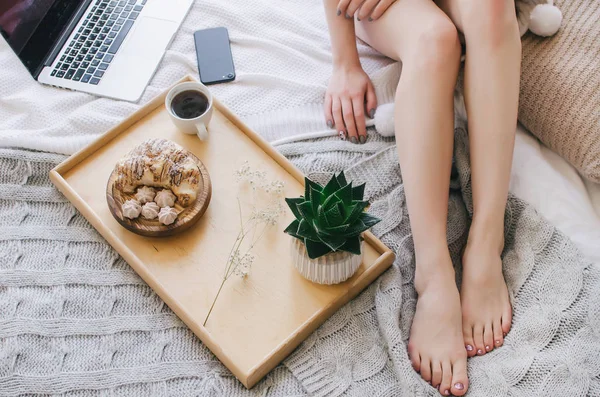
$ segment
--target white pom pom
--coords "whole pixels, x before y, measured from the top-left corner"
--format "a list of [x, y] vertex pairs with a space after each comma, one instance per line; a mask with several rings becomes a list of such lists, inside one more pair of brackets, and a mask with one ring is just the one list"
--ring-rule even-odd
[[535, 6], [530, 15], [530, 19], [529, 30], [539, 36], [547, 37], [555, 34], [560, 28], [562, 21], [562, 13], [558, 7], [548, 4], [539, 4]]
[[375, 116], [375, 128], [378, 133], [383, 136], [388, 137], [392, 137], [395, 135], [394, 120], [394, 103], [386, 103], [388, 104], [381, 105], [377, 108]]

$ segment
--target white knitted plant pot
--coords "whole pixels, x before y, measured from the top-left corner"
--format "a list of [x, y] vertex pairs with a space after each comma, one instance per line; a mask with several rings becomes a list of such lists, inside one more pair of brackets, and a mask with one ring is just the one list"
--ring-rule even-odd
[[361, 254], [357, 255], [343, 251], [333, 252], [314, 259], [309, 258], [304, 243], [296, 238], [292, 238], [291, 247], [293, 263], [302, 276], [315, 283], [328, 285], [340, 283], [351, 277], [357, 270], [362, 262], [362, 242], [361, 245]]

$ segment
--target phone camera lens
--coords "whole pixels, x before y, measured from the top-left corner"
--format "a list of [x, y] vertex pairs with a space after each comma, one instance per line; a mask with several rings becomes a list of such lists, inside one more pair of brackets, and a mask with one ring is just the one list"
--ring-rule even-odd
[[234, 74], [233, 73], [229, 73], [227, 76], [227, 77], [232, 78], [234, 77]]

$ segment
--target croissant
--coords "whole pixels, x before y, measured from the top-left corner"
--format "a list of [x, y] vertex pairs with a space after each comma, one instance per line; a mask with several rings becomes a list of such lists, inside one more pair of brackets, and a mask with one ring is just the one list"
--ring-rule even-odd
[[190, 152], [171, 141], [164, 139], [151, 139], [144, 142], [135, 148], [124, 158], [119, 161], [115, 167], [116, 174], [115, 187], [125, 193], [133, 193], [137, 187], [142, 185], [170, 189], [175, 195], [179, 204], [186, 207], [195, 202], [201, 184], [201, 176], [199, 168]]

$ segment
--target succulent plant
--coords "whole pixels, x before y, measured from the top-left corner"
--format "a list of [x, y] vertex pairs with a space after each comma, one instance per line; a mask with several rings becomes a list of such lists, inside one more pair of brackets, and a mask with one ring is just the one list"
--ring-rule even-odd
[[324, 186], [305, 177], [305, 195], [298, 198], [286, 198], [287, 203], [296, 219], [286, 228], [284, 232], [304, 242], [309, 258], [314, 259], [334, 251], [344, 251], [360, 255], [361, 239], [361, 233], [378, 223], [380, 219], [364, 212], [370, 203], [363, 201], [365, 184], [353, 187], [351, 182], [347, 182], [342, 171], [338, 176], [334, 175], [325, 186]]

